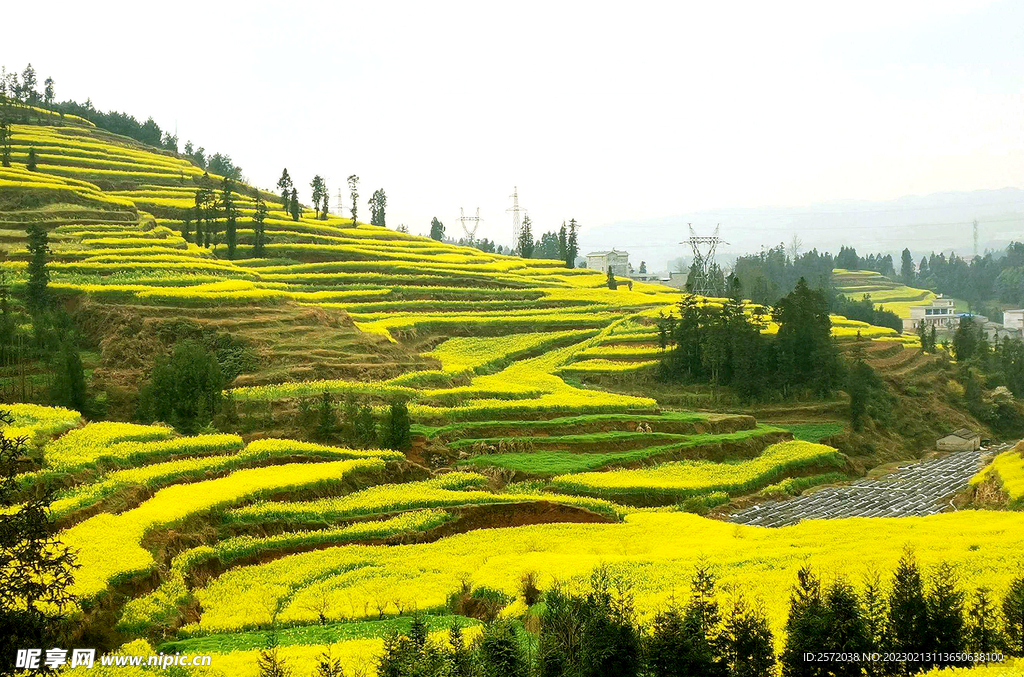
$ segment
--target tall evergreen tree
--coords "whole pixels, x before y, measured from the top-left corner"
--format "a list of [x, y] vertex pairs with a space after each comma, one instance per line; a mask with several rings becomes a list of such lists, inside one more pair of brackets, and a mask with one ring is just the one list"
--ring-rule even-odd
[[44, 94], [43, 96], [45, 105], [48, 107], [53, 104], [55, 95], [54, 90], [55, 83], [53, 77], [47, 77], [44, 83]]
[[386, 217], [385, 213], [386, 207], [386, 196], [383, 189], [377, 189], [373, 194], [369, 203], [371, 218], [371, 225], [382, 226], [386, 226]]
[[946, 562], [942, 562], [936, 568], [926, 597], [928, 642], [921, 650], [937, 653], [939, 659], [933, 664], [944, 667], [963, 663], [948, 660], [942, 657], [965, 652], [966, 620], [964, 614], [965, 595], [960, 587], [959, 576], [954, 567]]
[[281, 196], [282, 210], [288, 213], [290, 210], [290, 201], [293, 187], [293, 183], [286, 167], [276, 184]]
[[[887, 621], [888, 636], [887, 642], [889, 651], [903, 654], [923, 651], [928, 645], [928, 609], [921, 574], [915, 557], [912, 551], [906, 550], [899, 561], [894, 576], [889, 597], [889, 611]], [[905, 675], [919, 668], [913, 662], [904, 662], [899, 666]]]
[[1008, 654], [1018, 657], [1024, 657], [1024, 575], [1018, 575], [1011, 583], [1001, 605], [1005, 626], [1007, 641], [1006, 647]]
[[437, 241], [443, 241], [445, 229], [443, 223], [435, 217], [432, 218], [430, 229], [430, 237]]
[[966, 639], [966, 648], [968, 652], [988, 655], [998, 651], [1003, 645], [1005, 641], [1001, 634], [998, 619], [998, 611], [992, 599], [990, 590], [983, 586], [975, 590], [971, 600]]
[[609, 289], [613, 290], [617, 290], [617, 281], [615, 276], [613, 272], [610, 267], [607, 271], [606, 280], [606, 284]]
[[[870, 653], [884, 653], [887, 649], [886, 639], [887, 635], [886, 621], [887, 617], [887, 603], [882, 586], [881, 577], [877, 571], [869, 571], [864, 577], [862, 603], [865, 630], [870, 643]], [[868, 674], [874, 676], [882, 674], [884, 666], [875, 661], [869, 661], [865, 666]]]
[[320, 218], [321, 205], [324, 199], [326, 192], [326, 185], [324, 179], [319, 175], [315, 175], [311, 183], [312, 198], [315, 214], [315, 218]]
[[350, 193], [351, 207], [351, 217], [353, 227], [357, 225], [357, 211], [359, 194], [358, 191], [358, 186], [360, 179], [356, 174], [348, 176], [347, 181]]
[[293, 221], [297, 221], [301, 218], [302, 212], [302, 208], [298, 198], [297, 189], [293, 188], [292, 187], [289, 199], [289, 210]]
[[28, 151], [27, 157], [26, 168], [30, 171], [37, 171], [37, 155], [34, 147], [30, 147]]
[[21, 96], [23, 100], [33, 104], [38, 102], [39, 98], [39, 94], [37, 90], [37, 79], [36, 72], [31, 63], [29, 63], [24, 70], [22, 74], [21, 85]]
[[26, 284], [26, 305], [31, 312], [38, 313], [47, 307], [50, 301], [48, 285], [49, 281], [48, 261], [50, 252], [48, 245], [48, 237], [46, 229], [37, 223], [30, 223], [26, 229], [28, 242], [27, 246], [29, 254], [28, 273], [28, 280]]
[[730, 677], [772, 677], [775, 673], [775, 658], [772, 633], [763, 610], [749, 607], [742, 598], [738, 598], [725, 620], [723, 636], [724, 660]]
[[176, 343], [170, 356], [160, 355], [155, 362], [149, 383], [143, 393], [142, 408], [146, 418], [170, 423], [183, 433], [194, 434], [201, 428], [211, 422], [219, 406], [224, 383], [221, 368], [215, 357], [201, 344], [190, 338]]
[[[846, 580], [840, 579], [832, 584], [825, 594], [825, 640], [824, 651], [862, 655], [871, 649], [871, 642], [868, 629], [861, 610], [860, 602], [852, 586]], [[831, 674], [837, 677], [855, 677], [862, 674], [863, 667], [860, 661], [847, 660], [830, 666]]]
[[783, 677], [814, 677], [827, 674], [827, 666], [819, 663], [804, 661], [804, 653], [825, 650], [827, 638], [826, 608], [822, 597], [820, 581], [806, 565], [797, 572], [798, 581], [791, 595], [789, 613], [786, 625], [787, 635], [784, 649], [780, 658]]
[[481, 677], [529, 677], [529, 665], [521, 644], [516, 635], [515, 627], [509, 621], [497, 621], [486, 626], [480, 639], [479, 650]]
[[570, 219], [566, 250], [566, 268], [574, 268], [579, 251], [578, 246], [578, 225], [575, 219]]
[[829, 395], [837, 385], [840, 374], [839, 358], [831, 334], [831, 322], [827, 301], [822, 293], [810, 289], [804, 279], [800, 277], [793, 292], [781, 299], [773, 310], [773, 318], [779, 325], [777, 340], [781, 366], [779, 377], [786, 384], [804, 384], [821, 396]]
[[564, 220], [558, 232], [558, 259], [564, 262], [567, 260], [568, 242], [568, 229]]
[[382, 447], [399, 451], [404, 451], [408, 449], [411, 441], [410, 430], [411, 423], [406, 403], [401, 400], [395, 400], [391, 404], [381, 432], [382, 442]]
[[517, 245], [519, 256], [523, 258], [531, 258], [533, 254], [534, 244], [532, 232], [532, 223], [528, 215], [523, 217], [519, 238]]
[[265, 246], [266, 242], [265, 225], [265, 221], [268, 214], [267, 206], [260, 193], [257, 191], [253, 221], [254, 238], [253, 253], [254, 257], [261, 258], [265, 256]]
[[915, 278], [914, 261], [911, 253], [909, 249], [905, 248], [902, 253], [901, 262], [901, 268], [900, 275], [901, 279], [905, 285], [910, 285], [914, 284]]
[[62, 341], [58, 350], [51, 360], [51, 376], [50, 395], [52, 400], [59, 405], [73, 409], [88, 416], [90, 412], [84, 369], [79, 351], [72, 336]]

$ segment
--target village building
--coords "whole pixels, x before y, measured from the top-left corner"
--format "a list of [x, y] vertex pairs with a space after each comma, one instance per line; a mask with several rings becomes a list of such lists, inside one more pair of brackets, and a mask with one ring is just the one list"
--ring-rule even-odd
[[613, 249], [609, 251], [600, 251], [587, 254], [587, 268], [600, 271], [606, 274], [610, 269], [612, 274], [617, 276], [628, 277], [630, 272], [627, 252]]
[[967, 428], [962, 428], [937, 440], [936, 445], [937, 450], [954, 452], [961, 451], [972, 451], [981, 449], [981, 435]]
[[1012, 310], [1007, 310], [1003, 311], [1003, 325], [1008, 329], [1014, 329], [1024, 331], [1024, 309], [1016, 309]]
[[987, 317], [975, 314], [956, 312], [954, 299], [940, 295], [929, 305], [910, 306], [910, 318], [903, 318], [903, 332], [917, 332], [922, 325], [928, 331], [934, 326], [938, 332], [953, 331], [959, 326], [961, 317], [972, 317], [978, 324], [983, 324], [989, 321]]

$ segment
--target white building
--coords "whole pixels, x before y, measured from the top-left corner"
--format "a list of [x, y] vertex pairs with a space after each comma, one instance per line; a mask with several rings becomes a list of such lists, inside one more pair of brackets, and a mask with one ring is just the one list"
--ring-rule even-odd
[[623, 251], [614, 250], [594, 252], [587, 254], [587, 268], [600, 271], [605, 273], [611, 268], [613, 275], [627, 277], [629, 273], [628, 253]]
[[1007, 310], [1003, 311], [1003, 325], [1008, 329], [1024, 330], [1024, 309], [1017, 309], [1015, 310]]
[[[939, 330], [955, 330], [962, 314], [956, 313], [954, 299], [939, 295], [930, 305], [910, 306], [910, 318], [903, 318], [903, 331], [908, 332], [915, 332], [923, 325], [927, 330], [934, 326]], [[979, 316], [973, 316], [980, 322], [986, 322], [987, 318]]]

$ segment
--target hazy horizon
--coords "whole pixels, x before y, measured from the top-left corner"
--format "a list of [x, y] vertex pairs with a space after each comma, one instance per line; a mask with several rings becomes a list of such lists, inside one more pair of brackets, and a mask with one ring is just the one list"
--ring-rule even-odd
[[[361, 175], [360, 216], [375, 188], [388, 194], [388, 225], [424, 234], [436, 215], [457, 238], [460, 206], [485, 218], [477, 236], [510, 243], [512, 186], [534, 221], [535, 237], [572, 217], [582, 222], [581, 248], [601, 248], [608, 228], [724, 210], [791, 210], [840, 201], [887, 201], [907, 196], [1024, 186], [1024, 133], [1019, 117], [1024, 99], [1024, 4], [1005, 2], [866, 3], [855, 13], [814, 3], [789, 3], [780, 8], [742, 2], [708, 6], [644, 4], [619, 12], [578, 5], [517, 4], [515, 8], [464, 3], [355, 5], [185, 4], [172, 14], [142, 12], [128, 3], [65, 7], [48, 18], [45, 36], [21, 29], [6, 36], [0, 64], [19, 71], [31, 60], [41, 80], [54, 76], [58, 101], [70, 98], [155, 120], [185, 141], [231, 155], [254, 185], [270, 188], [286, 166], [306, 200], [315, 173], [327, 176], [332, 200], [350, 173]], [[11, 25], [32, 26], [38, 12], [23, 5], [6, 10]], [[99, 13], [104, 17], [104, 34], [79, 29]]]

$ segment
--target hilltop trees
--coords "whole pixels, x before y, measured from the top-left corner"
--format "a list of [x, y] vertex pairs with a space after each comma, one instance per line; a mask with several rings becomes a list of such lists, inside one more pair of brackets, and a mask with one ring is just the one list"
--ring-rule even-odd
[[48, 107], [52, 105], [54, 100], [54, 89], [55, 83], [53, 77], [47, 77], [44, 83], [44, 104]]
[[443, 241], [445, 229], [443, 223], [435, 217], [431, 220], [430, 233], [430, 237], [437, 241]]
[[822, 293], [809, 289], [805, 280], [800, 279], [792, 293], [781, 299], [773, 309], [773, 319], [780, 325], [777, 338], [781, 376], [792, 384], [803, 384], [822, 396], [829, 394], [836, 387], [840, 372], [838, 355], [831, 337], [831, 321], [826, 300]]
[[542, 234], [539, 240], [535, 243], [534, 250], [532, 254], [533, 258], [548, 259], [557, 260], [561, 259], [564, 253], [560, 251], [560, 244], [559, 235], [555, 232], [551, 231]]
[[39, 99], [39, 94], [37, 90], [37, 79], [36, 72], [30, 62], [23, 71], [21, 80], [20, 97], [31, 104], [37, 103]]
[[287, 168], [285, 168], [276, 185], [281, 195], [282, 210], [287, 213], [289, 210], [289, 204], [293, 186], [292, 180], [288, 172]]
[[386, 196], [383, 189], [379, 189], [373, 192], [369, 205], [371, 216], [371, 225], [382, 226], [386, 225], [385, 211], [386, 207]]
[[253, 246], [253, 256], [259, 258], [264, 257], [266, 240], [265, 229], [265, 222], [268, 212], [267, 206], [260, 193], [257, 191], [255, 206], [255, 210], [252, 218], [254, 235]]
[[351, 215], [353, 227], [357, 225], [357, 213], [359, 193], [358, 192], [359, 177], [354, 174], [347, 178], [348, 187], [350, 192], [351, 208]]

